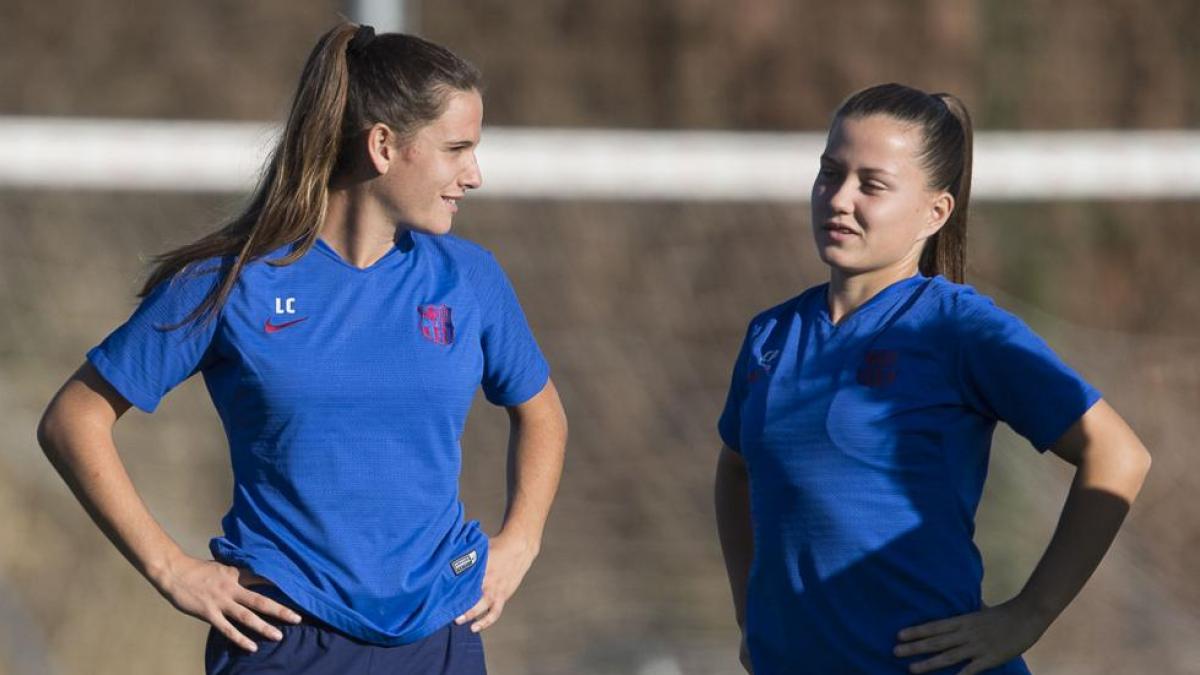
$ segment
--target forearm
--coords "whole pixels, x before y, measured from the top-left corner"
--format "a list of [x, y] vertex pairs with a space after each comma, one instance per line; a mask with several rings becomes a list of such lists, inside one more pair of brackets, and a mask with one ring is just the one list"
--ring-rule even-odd
[[137, 493], [120, 459], [111, 434], [111, 424], [84, 414], [73, 413], [69, 401], [57, 408], [53, 405], [38, 429], [39, 440], [46, 455], [90, 516], [108, 538], [139, 572], [160, 589], [171, 565], [183, 552], [154, 519]]
[[728, 449], [723, 449], [718, 464], [714, 488], [714, 500], [718, 533], [734, 603], [736, 617], [739, 627], [744, 626], [746, 589], [753, 556], [753, 534], [750, 510], [749, 483], [744, 463]]
[[1078, 468], [1051, 542], [1016, 601], [1024, 606], [1035, 618], [1048, 626], [1076, 596], [1108, 550], [1143, 484], [1150, 465], [1149, 454], [1134, 433], [1105, 402], [1101, 401], [1061, 441], [1055, 452], [1075, 463]]
[[508, 497], [501, 533], [525, 541], [535, 555], [539, 552], [543, 532], [560, 480], [563, 468], [567, 435], [566, 420], [551, 384], [548, 392], [538, 395], [552, 398], [546, 404], [533, 406], [518, 413], [510, 412], [511, 427], [509, 436], [507, 477]]

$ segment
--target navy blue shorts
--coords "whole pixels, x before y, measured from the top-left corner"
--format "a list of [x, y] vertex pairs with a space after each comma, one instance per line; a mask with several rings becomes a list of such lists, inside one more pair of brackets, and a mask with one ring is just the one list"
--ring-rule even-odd
[[[251, 653], [231, 642], [214, 628], [210, 629], [206, 645], [205, 662], [207, 675], [248, 675], [262, 673], [291, 673], [305, 675], [487, 675], [481, 636], [470, 631], [469, 624], [459, 626], [452, 623], [416, 643], [390, 647], [370, 644], [349, 636], [301, 613], [304, 618], [301, 624], [288, 624], [269, 617], [263, 617], [283, 632], [283, 640], [270, 640], [236, 623], [239, 629], [256, 642], [259, 651]], [[253, 590], [295, 609], [294, 605], [272, 586], [256, 586]]]

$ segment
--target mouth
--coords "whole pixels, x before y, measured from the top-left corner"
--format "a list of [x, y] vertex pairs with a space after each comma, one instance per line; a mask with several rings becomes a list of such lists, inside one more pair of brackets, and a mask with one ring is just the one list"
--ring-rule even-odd
[[832, 234], [837, 234], [847, 236], [859, 236], [862, 234], [859, 230], [837, 223], [827, 223], [822, 226], [822, 230], [823, 230]]
[[442, 200], [447, 206], [450, 209], [451, 213], [456, 213], [458, 209], [457, 202], [462, 198], [461, 194], [460, 196], [442, 196]]

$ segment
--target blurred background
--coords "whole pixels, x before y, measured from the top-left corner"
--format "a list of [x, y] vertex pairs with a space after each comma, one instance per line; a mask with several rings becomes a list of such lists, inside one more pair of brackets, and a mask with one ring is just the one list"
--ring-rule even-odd
[[[712, 517], [711, 478], [719, 442], [714, 429], [736, 351], [750, 316], [827, 278], [811, 244], [805, 196], [818, 159], [796, 155], [796, 200], [565, 199], [551, 195], [466, 200], [455, 231], [491, 249], [508, 271], [552, 368], [572, 422], [566, 473], [540, 558], [500, 622], [484, 636], [492, 673], [655, 675], [736, 673], [737, 635]], [[981, 131], [1196, 130], [1200, 125], [1200, 4], [1187, 0], [799, 1], [483, 0], [471, 3], [409, 2], [407, 29], [446, 45], [479, 65], [487, 79], [486, 123], [506, 127], [822, 132], [839, 100], [862, 86], [893, 80], [961, 95]], [[1084, 591], [1027, 656], [1035, 673], [1200, 673], [1200, 504], [1193, 452], [1200, 433], [1200, 228], [1194, 194], [1165, 199], [1055, 198], [973, 202], [968, 281], [1032, 325], [1128, 419], [1155, 456], [1153, 473], [1113, 549]], [[173, 610], [107, 542], [42, 456], [33, 433], [44, 406], [92, 347], [132, 312], [147, 256], [188, 241], [238, 209], [246, 192], [103, 189], [0, 185], [0, 673], [201, 673], [206, 626]], [[304, 58], [319, 35], [355, 8], [336, 2], [113, 3], [95, 0], [0, 4], [0, 116], [275, 122], [283, 119]], [[229, 501], [231, 480], [225, 439], [198, 377], [174, 391], [152, 417], [132, 410], [117, 427], [118, 447], [155, 517], [194, 555], [203, 556]], [[1073, 472], [1051, 455], [1041, 456], [1005, 428], [998, 431], [976, 538], [986, 560], [985, 598], [998, 603], [1017, 593], [1049, 539]], [[494, 532], [503, 510], [506, 416], [479, 399], [464, 437], [463, 498], [470, 514]]]

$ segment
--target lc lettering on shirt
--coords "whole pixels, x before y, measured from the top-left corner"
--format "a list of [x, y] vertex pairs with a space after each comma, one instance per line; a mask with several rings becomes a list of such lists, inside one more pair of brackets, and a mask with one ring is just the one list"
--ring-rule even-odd
[[295, 314], [295, 297], [289, 297], [285, 298], [277, 297], [275, 299], [275, 314]]

